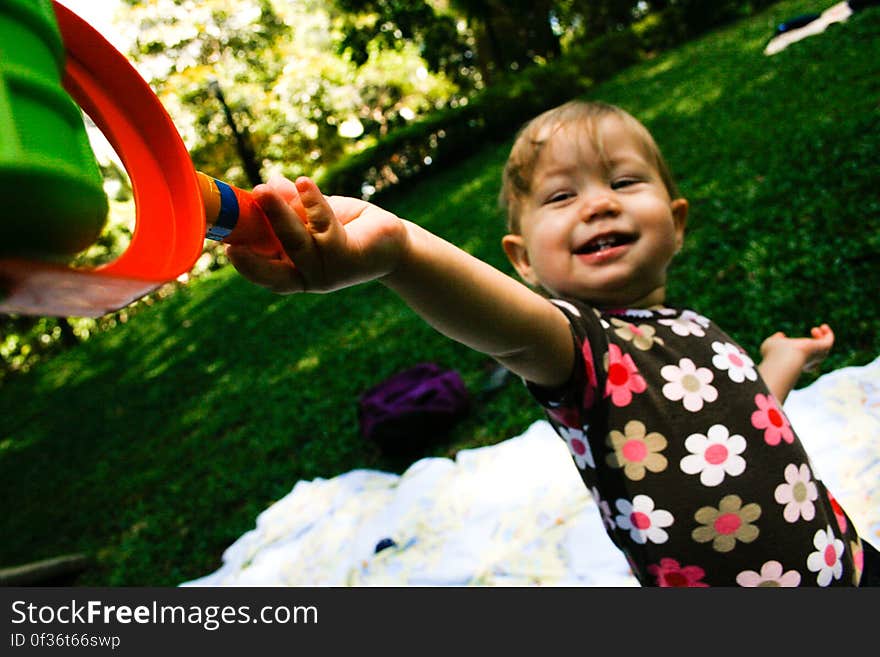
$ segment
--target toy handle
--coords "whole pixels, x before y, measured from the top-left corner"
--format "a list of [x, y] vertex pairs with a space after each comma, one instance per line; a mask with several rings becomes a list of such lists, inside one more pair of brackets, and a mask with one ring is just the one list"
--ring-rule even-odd
[[261, 255], [285, 257], [283, 248], [276, 236], [267, 218], [253, 197], [251, 193], [214, 178], [204, 173], [196, 171], [205, 210], [206, 226], [207, 228], [205, 238], [234, 245], [242, 245]]

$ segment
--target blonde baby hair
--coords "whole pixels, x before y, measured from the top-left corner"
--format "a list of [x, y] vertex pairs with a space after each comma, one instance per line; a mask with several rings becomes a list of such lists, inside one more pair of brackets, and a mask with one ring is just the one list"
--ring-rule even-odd
[[653, 137], [644, 125], [623, 109], [607, 103], [595, 101], [574, 100], [546, 111], [525, 124], [518, 133], [504, 168], [499, 203], [507, 215], [508, 232], [515, 234], [520, 233], [520, 218], [522, 201], [530, 192], [536, 165], [542, 148], [556, 130], [565, 127], [574, 127], [582, 131], [602, 158], [603, 154], [601, 135], [598, 127], [601, 120], [607, 117], [615, 117], [621, 120], [644, 148], [648, 161], [656, 166], [671, 199], [679, 198], [679, 192], [666, 163]]

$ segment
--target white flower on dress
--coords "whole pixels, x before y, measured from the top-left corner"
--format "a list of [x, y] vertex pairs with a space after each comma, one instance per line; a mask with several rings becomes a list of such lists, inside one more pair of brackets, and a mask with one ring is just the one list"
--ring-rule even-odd
[[737, 476], [744, 472], [747, 462], [739, 455], [746, 449], [746, 441], [743, 436], [736, 434], [730, 435], [728, 428], [720, 424], [715, 424], [708, 430], [706, 435], [696, 433], [689, 436], [685, 442], [685, 447], [691, 454], [681, 459], [680, 466], [681, 470], [688, 474], [700, 474], [700, 480], [703, 485], [708, 487], [720, 485], [726, 475]]
[[631, 539], [638, 544], [644, 544], [648, 541], [659, 544], [668, 541], [668, 534], [663, 528], [673, 524], [674, 519], [671, 513], [665, 510], [655, 510], [653, 498], [640, 493], [634, 497], [632, 501], [621, 498], [616, 501], [616, 506], [619, 513], [615, 520], [619, 528], [629, 530]]
[[803, 464], [799, 467], [792, 463], [787, 466], [784, 472], [786, 483], [779, 484], [775, 489], [774, 496], [777, 502], [785, 505], [783, 516], [787, 522], [794, 523], [800, 518], [810, 522], [815, 516], [815, 507], [813, 503], [818, 497], [818, 489], [811, 476], [811, 472], [807, 464]]
[[697, 368], [691, 359], [682, 357], [678, 366], [672, 365], [667, 365], [661, 368], [660, 372], [662, 377], [668, 381], [662, 388], [663, 395], [672, 401], [683, 401], [684, 408], [692, 412], [701, 411], [705, 401], [711, 403], [718, 398], [718, 390], [710, 384], [714, 377], [712, 371], [706, 367]]
[[560, 426], [558, 430], [565, 441], [577, 465], [581, 469], [588, 467], [595, 468], [595, 461], [586, 436], [584, 432], [575, 428]]
[[811, 572], [818, 572], [817, 579], [818, 586], [827, 587], [833, 579], [840, 579], [843, 568], [841, 557], [844, 551], [844, 543], [839, 539], [835, 538], [830, 525], [828, 525], [826, 530], [818, 530], [814, 537], [814, 545], [817, 551], [810, 554], [807, 560], [807, 566]]
[[710, 322], [707, 318], [691, 310], [685, 310], [677, 318], [659, 320], [659, 323], [670, 327], [673, 332], [680, 336], [685, 337], [692, 335], [698, 337], [702, 337], [706, 334], [704, 329], [708, 327]]
[[717, 341], [712, 343], [711, 347], [716, 353], [712, 360], [712, 364], [720, 370], [726, 370], [731, 380], [736, 383], [741, 383], [746, 379], [754, 382], [757, 378], [757, 374], [753, 360], [738, 347], [731, 343], [722, 343]]
[[607, 529], [612, 530], [616, 528], [616, 526], [610, 506], [606, 500], [602, 499], [597, 487], [593, 487], [590, 492], [600, 511], [603, 523]]
[[653, 313], [651, 310], [643, 309], [626, 309], [622, 314], [627, 317], [636, 318], [649, 318], [653, 317]]

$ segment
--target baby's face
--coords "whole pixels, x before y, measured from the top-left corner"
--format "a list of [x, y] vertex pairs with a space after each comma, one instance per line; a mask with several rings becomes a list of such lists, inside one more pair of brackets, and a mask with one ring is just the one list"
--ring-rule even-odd
[[521, 234], [504, 237], [505, 250], [522, 277], [556, 295], [578, 298], [602, 307], [644, 307], [663, 302], [665, 297], [666, 269], [682, 243], [687, 207], [685, 199], [671, 199], [658, 171], [647, 155], [645, 147], [617, 117], [605, 117], [597, 126], [602, 138], [604, 159], [596, 150], [590, 139], [569, 127], [555, 131], [543, 148], [536, 167], [531, 192], [522, 205]]

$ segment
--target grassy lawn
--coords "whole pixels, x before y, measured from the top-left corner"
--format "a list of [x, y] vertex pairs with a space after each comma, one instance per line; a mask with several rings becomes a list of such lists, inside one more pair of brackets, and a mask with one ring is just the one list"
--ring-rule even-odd
[[[301, 480], [333, 476], [359, 467], [401, 472], [413, 459], [429, 455], [452, 456], [460, 449], [492, 444], [518, 434], [542, 415], [516, 381], [477, 406], [443, 444], [421, 445], [410, 459], [390, 459], [358, 436], [356, 401], [362, 391], [397, 371], [427, 359], [458, 370], [475, 395], [487, 379], [487, 359], [437, 335], [385, 289], [373, 283], [328, 296], [277, 297], [256, 288], [227, 268], [200, 280], [115, 328], [3, 385], [0, 403], [0, 484], [5, 511], [0, 519], [0, 568], [71, 552], [87, 552], [98, 562], [77, 581], [84, 585], [173, 585], [217, 569], [224, 549], [253, 525], [256, 516]], [[782, 2], [762, 14], [632, 68], [589, 95], [628, 108], [652, 129], [692, 207], [688, 243], [673, 269], [669, 303], [691, 306], [716, 320], [754, 354], [762, 339], [777, 329], [799, 334], [825, 320], [836, 330], [837, 345], [821, 371], [867, 363], [880, 353], [878, 252], [880, 248], [880, 119], [880, 10], [868, 10], [770, 58], [761, 52], [777, 21], [815, 9], [813, 2]], [[509, 143], [483, 145], [470, 159], [397, 196], [388, 207], [509, 272], [499, 245], [504, 223], [494, 201]]]

